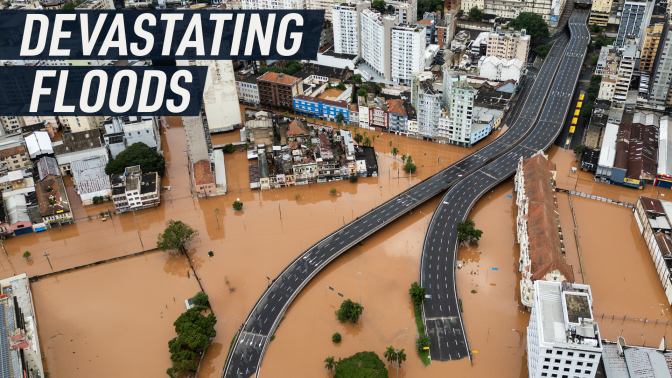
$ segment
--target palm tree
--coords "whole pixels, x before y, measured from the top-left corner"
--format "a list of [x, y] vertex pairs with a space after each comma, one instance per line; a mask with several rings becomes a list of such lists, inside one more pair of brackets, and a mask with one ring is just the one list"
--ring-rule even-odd
[[336, 116], [336, 120], [340, 125], [345, 119], [343, 113], [339, 112]]
[[327, 370], [331, 370], [337, 365], [333, 356], [330, 356], [326, 358], [324, 362], [325, 362], [325, 367]]
[[384, 357], [386, 358], [388, 362], [395, 361], [396, 361], [396, 354], [395, 350], [393, 346], [389, 346], [384, 353]]
[[391, 139], [389, 142], [390, 147], [391, 146], [392, 146], [393, 141]]
[[401, 158], [402, 162], [406, 162], [407, 156], [406, 154], [402, 154]]
[[396, 156], [398, 153], [398, 148], [394, 147], [393, 147], [391, 151], [391, 152], [394, 158], [395, 156], [396, 158]]
[[402, 349], [397, 352], [396, 353], [398, 365], [398, 367], [400, 366], [401, 362], [406, 360], [406, 354], [404, 353], [404, 349]]
[[350, 126], [348, 125], [346, 125], [345, 128], [348, 132], [350, 130]]
[[368, 147], [371, 147], [371, 141], [370, 137], [366, 136], [364, 139], [364, 140], [363, 144]]
[[377, 135], [372, 135], [372, 143], [375, 142], [376, 136]]

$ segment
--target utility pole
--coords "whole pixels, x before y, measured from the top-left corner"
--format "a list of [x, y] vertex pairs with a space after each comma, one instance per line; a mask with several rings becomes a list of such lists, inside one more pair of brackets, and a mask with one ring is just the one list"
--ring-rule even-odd
[[354, 194], [350, 193], [351, 199], [351, 211], [354, 211], [353, 199], [353, 195]]
[[144, 252], [144, 245], [141, 238], [139, 231], [140, 230], [136, 230], [138, 234], [140, 242], [141, 242], [141, 246]]
[[53, 273], [54, 271], [53, 267], [50, 262], [49, 255], [47, 252], [48, 251], [45, 251], [44, 255], [47, 259]]
[[218, 220], [218, 213], [219, 209], [217, 208], [216, 207], [215, 212], [216, 218], [218, 226], [218, 229], [220, 229], [220, 226]]
[[139, 227], [135, 213], [135, 211], [133, 208], [131, 209], [135, 220], [136, 226], [138, 229]]
[[[109, 209], [109, 206], [106, 205], [106, 207], [108, 211], [108, 215], [112, 218], [112, 213]], [[60, 225], [59, 223], [59, 227], [60, 229]]]
[[281, 206], [279, 203], [279, 208], [280, 220], [282, 220], [281, 207]]

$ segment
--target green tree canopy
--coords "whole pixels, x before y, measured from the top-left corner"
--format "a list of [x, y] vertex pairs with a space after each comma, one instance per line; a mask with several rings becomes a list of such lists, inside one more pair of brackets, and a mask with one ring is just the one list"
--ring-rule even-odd
[[526, 29], [526, 33], [531, 36], [532, 39], [547, 39], [550, 35], [548, 25], [542, 17], [541, 15], [530, 12], [521, 12], [517, 17], [509, 22], [508, 26], [517, 30]]
[[301, 69], [302, 65], [297, 61], [288, 61], [284, 68], [275, 66], [271, 67], [263, 67], [259, 70], [260, 74], [263, 74], [270, 71], [270, 72], [283, 73], [289, 75], [293, 75]]
[[483, 232], [475, 228], [475, 223], [472, 219], [468, 219], [463, 222], [458, 222], [456, 226], [458, 233], [458, 240], [466, 242], [467, 241], [473, 244], [477, 244]]
[[339, 82], [339, 83], [336, 87], [337, 89], [342, 90], [346, 90], [346, 87], [344, 83], [343, 82]]
[[198, 306], [205, 306], [208, 302], [209, 298], [207, 294], [203, 292], [198, 292], [193, 298], [194, 304]]
[[340, 309], [335, 312], [338, 319], [341, 323], [349, 322], [356, 323], [361, 315], [364, 309], [359, 303], [351, 301], [350, 299], [346, 299], [341, 303]]
[[353, 75], [352, 79], [354, 83], [361, 83], [362, 79], [362, 78], [361, 74], [357, 74]]
[[387, 12], [386, 11], [387, 5], [385, 1], [383, 0], [373, 0], [372, 5], [371, 3], [371, 8], [381, 13]]
[[138, 142], [133, 144], [117, 155], [117, 157], [109, 161], [105, 168], [105, 172], [107, 175], [124, 173], [126, 167], [140, 165], [141, 169], [143, 173], [156, 172], [161, 176], [165, 173], [165, 161], [163, 156], [142, 142]]
[[361, 144], [364, 138], [362, 134], [356, 133], [353, 139], [359, 144]]
[[388, 372], [384, 362], [379, 357], [375, 352], [359, 352], [352, 356], [339, 361], [336, 366], [334, 378], [388, 378]]
[[361, 96], [366, 97], [368, 92], [367, 91], [366, 89], [362, 88], [360, 88], [357, 92], [357, 96]]
[[178, 250], [183, 252], [186, 247], [196, 236], [196, 231], [194, 230], [188, 225], [180, 221], [168, 220], [166, 230], [158, 235], [157, 248], [163, 250]]
[[414, 303], [414, 305], [419, 306], [425, 299], [425, 288], [420, 286], [417, 282], [413, 282], [409, 291], [409, 293]]
[[173, 366], [167, 370], [168, 376], [177, 377], [183, 372], [195, 372], [198, 366], [198, 358], [210, 346], [210, 340], [216, 336], [216, 332], [214, 327], [217, 322], [215, 315], [211, 313], [205, 316], [201, 313], [207, 309], [205, 306], [196, 306], [182, 314], [174, 323], [175, 331], [177, 336], [168, 342], [169, 349]]
[[416, 165], [409, 159], [407, 157], [407, 160], [404, 166], [404, 171], [408, 172], [415, 173], [417, 169]]
[[473, 21], [480, 21], [482, 20], [484, 15], [483, 12], [477, 7], [475, 6], [471, 8], [469, 12], [469, 19]]
[[547, 44], [537, 46], [534, 50], [536, 52], [542, 57], [546, 57], [550, 51], [552, 47], [554, 42], [553, 41]]

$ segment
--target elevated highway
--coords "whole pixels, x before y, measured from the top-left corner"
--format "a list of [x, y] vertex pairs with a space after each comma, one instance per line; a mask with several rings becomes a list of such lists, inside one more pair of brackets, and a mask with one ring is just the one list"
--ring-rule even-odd
[[[466, 220], [471, 209], [478, 199], [495, 186], [514, 174], [520, 158], [530, 157], [539, 151], [550, 147], [561, 131], [568, 112], [571, 100], [585, 56], [587, 44], [590, 38], [586, 23], [588, 11], [575, 10], [570, 17], [568, 26], [571, 36], [555, 79], [552, 83], [550, 93], [538, 119], [531, 131], [522, 141], [503, 155], [473, 173], [463, 176], [443, 197], [429, 224], [423, 248], [421, 275], [421, 286], [425, 287], [428, 296], [423, 305], [423, 319], [431, 339], [430, 353], [433, 360], [443, 361], [471, 357], [459, 307], [455, 273], [458, 244], [456, 226], [457, 222]], [[534, 116], [524, 113], [518, 122], [534, 122]]]
[[[310, 247], [289, 264], [273, 281], [254, 306], [237, 333], [223, 373], [223, 377], [249, 377], [258, 374], [262, 359], [271, 337], [288, 307], [304, 286], [329, 263], [356, 244], [401, 216], [457, 183], [461, 183], [487, 165], [495, 162], [517, 146], [531, 133], [556, 76], [570, 41], [566, 34], [559, 37], [536, 78], [530, 86], [523, 89], [526, 93], [525, 98], [521, 97], [522, 107], [516, 110], [517, 118], [508, 130], [497, 139], [436, 174], [426, 179], [375, 208], [322, 239]], [[463, 347], [466, 354], [466, 341]]]

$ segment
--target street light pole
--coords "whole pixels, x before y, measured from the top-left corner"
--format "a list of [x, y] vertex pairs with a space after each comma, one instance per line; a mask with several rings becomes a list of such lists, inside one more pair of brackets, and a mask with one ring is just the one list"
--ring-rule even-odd
[[396, 357], [397, 363], [398, 361], [397, 377], [398, 378], [399, 370], [399, 352], [401, 352], [397, 349], [395, 349]]

